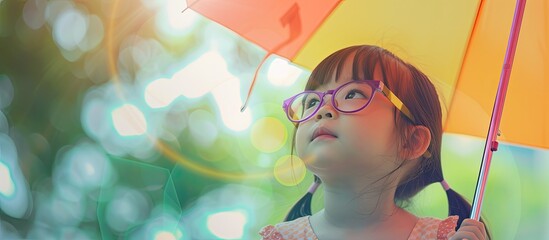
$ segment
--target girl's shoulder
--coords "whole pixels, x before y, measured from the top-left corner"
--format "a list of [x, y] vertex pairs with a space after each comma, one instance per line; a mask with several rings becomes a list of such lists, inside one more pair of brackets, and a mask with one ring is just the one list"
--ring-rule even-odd
[[410, 235], [409, 240], [418, 239], [447, 239], [447, 235], [451, 232], [455, 230], [459, 216], [449, 216], [448, 218], [442, 219], [427, 217], [420, 218], [416, 224]]
[[264, 240], [283, 240], [302, 239], [317, 240], [317, 239], [310, 226], [309, 219], [310, 216], [305, 216], [291, 221], [279, 223], [275, 225], [269, 225], [262, 228], [259, 233]]

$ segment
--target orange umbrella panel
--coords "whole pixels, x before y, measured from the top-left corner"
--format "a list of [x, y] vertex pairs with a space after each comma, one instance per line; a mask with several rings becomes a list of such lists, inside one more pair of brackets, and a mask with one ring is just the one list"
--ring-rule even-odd
[[309, 0], [285, 1], [225, 0], [187, 0], [187, 6], [214, 21], [228, 28], [237, 33], [241, 36], [265, 49], [270, 53], [275, 53], [288, 59], [292, 59], [318, 27], [339, 3], [342, 0], [323, 0], [322, 2]]

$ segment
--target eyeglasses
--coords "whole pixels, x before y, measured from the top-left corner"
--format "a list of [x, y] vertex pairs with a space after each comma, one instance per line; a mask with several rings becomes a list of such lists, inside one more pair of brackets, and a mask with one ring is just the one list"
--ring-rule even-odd
[[316, 114], [320, 108], [324, 105], [324, 97], [328, 94], [332, 95], [331, 101], [332, 105], [337, 111], [345, 113], [354, 113], [366, 108], [374, 97], [375, 92], [379, 92], [386, 96], [390, 102], [394, 104], [396, 108], [400, 110], [404, 115], [415, 124], [415, 120], [408, 108], [404, 105], [402, 101], [380, 81], [376, 80], [355, 80], [344, 84], [335, 89], [323, 92], [313, 91], [305, 91], [291, 97], [283, 102], [283, 108], [289, 120], [295, 123], [306, 121]]

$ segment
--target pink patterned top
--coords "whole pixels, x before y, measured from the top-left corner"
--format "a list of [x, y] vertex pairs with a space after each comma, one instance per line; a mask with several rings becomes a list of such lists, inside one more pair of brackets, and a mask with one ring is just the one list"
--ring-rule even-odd
[[[303, 239], [312, 240], [318, 240], [310, 224], [309, 219], [310, 216], [306, 216], [287, 222], [279, 223], [274, 226], [270, 225], [263, 227], [259, 233], [262, 237], [263, 240], [299, 240]], [[408, 239], [408, 240], [427, 239], [434, 239], [438, 240], [443, 239], [447, 239], [447, 235], [452, 231], [454, 231], [458, 220], [458, 216], [449, 216], [448, 218], [444, 219], [431, 218], [431, 217], [420, 218], [414, 227]]]

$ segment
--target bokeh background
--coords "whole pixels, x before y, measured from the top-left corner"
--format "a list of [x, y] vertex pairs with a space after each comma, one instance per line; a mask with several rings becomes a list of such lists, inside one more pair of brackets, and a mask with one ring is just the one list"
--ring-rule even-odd
[[[49, 0], [0, 0], [0, 239], [257, 239], [260, 227], [282, 221], [289, 208], [304, 194], [313, 178], [300, 161], [289, 162], [293, 126], [286, 120], [281, 107], [282, 100], [304, 88], [309, 71], [275, 55], [259, 66], [265, 51], [189, 9], [183, 0]], [[495, 239], [549, 239], [549, 151], [503, 144], [494, 156], [482, 212]], [[443, 167], [446, 178], [453, 188], [472, 199], [485, 140], [461, 135], [445, 134], [443, 138]], [[418, 194], [406, 208], [420, 216], [446, 217], [447, 211], [445, 194], [437, 183]], [[257, 67], [260, 71], [248, 110], [239, 112]], [[313, 198], [313, 212], [322, 208], [322, 187]]]

